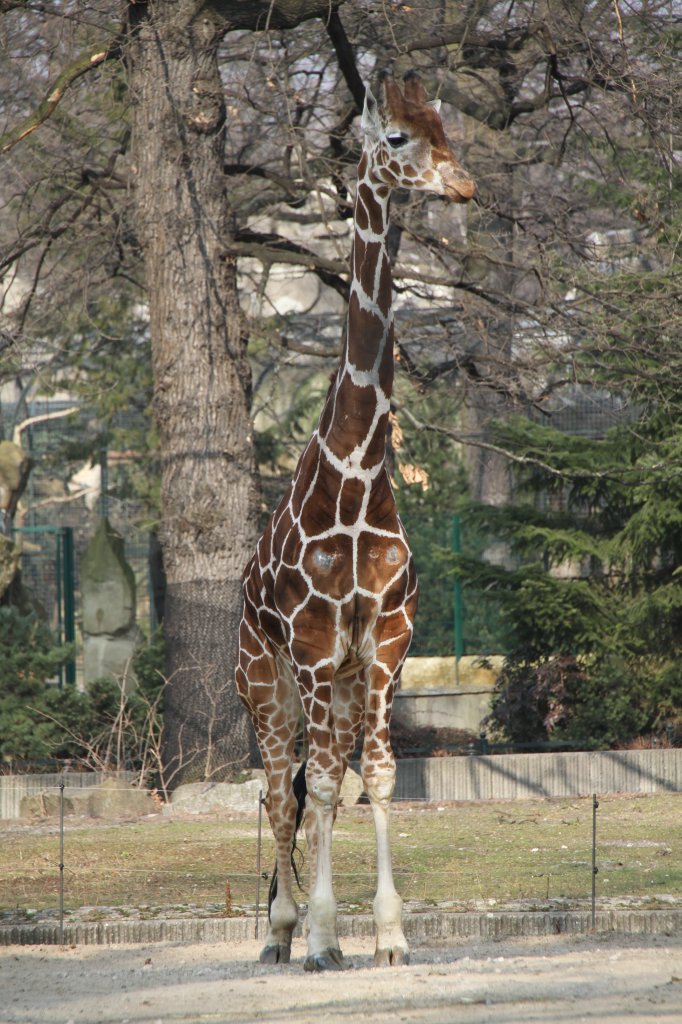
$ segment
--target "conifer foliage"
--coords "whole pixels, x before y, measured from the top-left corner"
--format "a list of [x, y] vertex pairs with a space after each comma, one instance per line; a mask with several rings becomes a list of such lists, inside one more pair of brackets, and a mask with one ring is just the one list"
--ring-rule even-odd
[[[516, 502], [506, 509], [471, 508], [470, 515], [508, 543], [512, 568], [478, 564], [467, 569], [480, 583], [482, 574], [504, 603], [509, 653], [498, 687], [491, 722], [516, 743], [559, 738], [588, 746], [623, 742], [643, 734], [658, 733], [667, 739], [679, 731], [682, 708], [682, 472], [680, 468], [682, 424], [676, 363], [677, 332], [651, 321], [647, 327], [657, 333], [659, 356], [647, 365], [646, 326], [634, 333], [629, 347], [619, 345], [615, 326], [599, 357], [609, 363], [609, 387], [620, 395], [627, 415], [601, 437], [579, 437], [524, 418], [498, 426], [496, 441], [523, 462], [516, 471]], [[589, 380], [595, 381], [594, 352], [579, 354]], [[669, 308], [670, 281], [660, 298], [661, 308]]]

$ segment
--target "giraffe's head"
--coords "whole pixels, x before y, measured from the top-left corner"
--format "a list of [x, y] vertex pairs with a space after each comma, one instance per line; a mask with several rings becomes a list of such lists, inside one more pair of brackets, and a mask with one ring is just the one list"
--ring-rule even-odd
[[365, 102], [361, 125], [365, 136], [365, 147], [375, 176], [390, 188], [403, 187], [435, 193], [461, 203], [469, 201], [475, 193], [475, 183], [459, 163], [445, 135], [439, 112], [440, 100], [429, 102], [423, 85], [415, 71], [405, 75], [403, 91], [387, 71], [380, 76], [384, 103], [379, 105], [370, 90], [366, 89]]

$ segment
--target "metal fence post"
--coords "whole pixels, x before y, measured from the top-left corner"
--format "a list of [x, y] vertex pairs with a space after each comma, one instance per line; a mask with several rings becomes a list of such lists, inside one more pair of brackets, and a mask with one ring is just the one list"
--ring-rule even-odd
[[[56, 614], [57, 622], [57, 634], [60, 642], [64, 641], [64, 563], [63, 534], [61, 530], [57, 528], [52, 531], [54, 543], [55, 577]], [[65, 679], [64, 667], [59, 668], [59, 685], [62, 686]]]
[[[37, 587], [37, 595], [45, 606], [50, 619], [54, 616], [57, 638], [59, 642], [73, 645], [76, 637], [75, 620], [75, 575], [74, 532], [72, 527], [40, 526], [15, 527], [12, 533], [29, 536], [40, 541], [38, 557], [43, 563], [47, 560], [53, 564], [54, 594], [48, 591], [44, 592], [39, 581]], [[76, 665], [75, 656], [67, 661], [64, 667], [59, 668], [59, 684], [76, 682]], [[25, 577], [27, 573], [26, 551], [22, 555], [22, 564]], [[45, 546], [49, 541], [54, 543], [53, 549], [49, 554]], [[35, 581], [29, 585], [31, 590], [36, 590]]]
[[60, 849], [59, 870], [60, 874], [59, 893], [59, 937], [60, 945], [64, 944], [64, 787], [65, 789], [63, 771], [62, 773], [59, 786], [60, 792]]
[[255, 928], [255, 938], [259, 939], [259, 923], [260, 901], [261, 862], [262, 817], [263, 797], [263, 792], [261, 788], [259, 792], [258, 813], [258, 833], [257, 848], [256, 867], [257, 871], [256, 890], [256, 905]]
[[107, 448], [103, 446], [100, 450], [100, 465], [101, 469], [100, 490], [100, 516], [104, 519], [108, 518], [109, 510], [108, 494], [109, 486], [108, 459], [108, 452]]
[[[63, 589], [63, 623], [64, 641], [68, 644], [74, 644], [76, 639], [75, 622], [75, 575], [73, 527], [62, 527], [61, 535], [62, 541]], [[66, 684], [74, 684], [76, 680], [76, 667], [75, 658], [72, 656], [65, 665]]]
[[[460, 573], [457, 571], [454, 576], [453, 583], [454, 640], [455, 668], [455, 683], [459, 688], [459, 663], [464, 652], [463, 647], [463, 618], [462, 595], [462, 586]], [[461, 536], [459, 515], [454, 514], [452, 518], [452, 550], [455, 555], [461, 554]]]
[[592, 930], [594, 931], [596, 927], [596, 876], [598, 872], [598, 868], [596, 864], [596, 841], [597, 819], [597, 811], [599, 804], [595, 794], [593, 794], [592, 811], [592, 886], [591, 909], [591, 920]]

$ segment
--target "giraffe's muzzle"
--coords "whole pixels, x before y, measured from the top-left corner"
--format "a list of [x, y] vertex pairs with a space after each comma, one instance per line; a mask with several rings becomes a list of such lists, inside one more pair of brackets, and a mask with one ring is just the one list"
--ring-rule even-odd
[[459, 203], [465, 203], [471, 200], [474, 196], [476, 192], [476, 186], [473, 180], [465, 171], [461, 170], [453, 172], [451, 168], [441, 167], [441, 176], [443, 183], [445, 196], [452, 201]]

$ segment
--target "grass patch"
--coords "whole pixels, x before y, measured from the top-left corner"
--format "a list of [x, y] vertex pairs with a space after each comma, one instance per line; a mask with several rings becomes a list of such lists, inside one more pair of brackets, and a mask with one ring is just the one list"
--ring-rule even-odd
[[[546, 799], [538, 800], [429, 805], [394, 805], [391, 821], [396, 886], [416, 910], [443, 903], [454, 910], [488, 906], [584, 906], [591, 892], [591, 799]], [[87, 906], [96, 917], [97, 908], [134, 908], [138, 916], [174, 915], [189, 911], [201, 915], [225, 913], [225, 884], [229, 882], [234, 913], [251, 912], [256, 899], [256, 816], [224, 820], [179, 821], [160, 818], [121, 824], [68, 823], [65, 835], [65, 906], [70, 910]], [[682, 899], [682, 794], [600, 798], [598, 817], [598, 892], [600, 901], [633, 900], [645, 907]], [[54, 909], [58, 904], [59, 836], [54, 824], [0, 831], [0, 909], [6, 913]], [[374, 894], [374, 832], [370, 808], [340, 809], [334, 833], [335, 890], [342, 910], [369, 910]], [[274, 844], [265, 820], [261, 869], [271, 871]], [[301, 837], [304, 887], [308, 881], [305, 840]], [[261, 882], [261, 900], [266, 900], [267, 882]]]
[[[457, 908], [473, 907], [494, 900], [498, 906], [562, 901], [579, 907], [591, 894], [592, 799], [554, 799], [433, 806], [400, 810], [392, 816], [394, 863], [398, 889], [406, 900], [437, 903], [450, 902]], [[655, 893], [682, 899], [682, 794], [667, 796], [600, 798], [597, 836], [599, 874], [596, 882], [601, 898], [628, 898], [654, 904]], [[335, 833], [335, 874], [339, 878], [338, 891], [356, 902], [367, 903], [373, 898], [371, 872], [358, 873], [358, 859], [352, 845], [359, 842], [360, 863], [373, 864], [371, 846], [357, 838], [357, 827], [350, 814], [339, 819]]]

